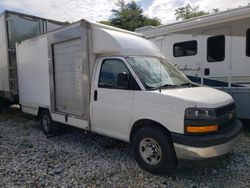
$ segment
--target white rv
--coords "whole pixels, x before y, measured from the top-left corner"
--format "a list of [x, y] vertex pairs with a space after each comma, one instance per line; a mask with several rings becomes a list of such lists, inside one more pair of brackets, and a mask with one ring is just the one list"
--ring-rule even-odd
[[83, 20], [68, 26], [58, 29], [49, 33], [17, 44], [17, 56], [19, 96], [23, 112], [39, 116], [46, 135], [55, 131], [55, 121], [121, 140], [132, 144], [135, 157], [141, 167], [154, 173], [164, 173], [176, 166], [177, 158], [192, 159], [204, 159], [223, 155], [230, 151], [237, 142], [242, 125], [237, 119], [234, 102], [231, 96], [221, 91], [211, 88], [200, 87], [191, 83], [187, 78], [172, 65], [167, 62], [158, 49], [153, 43], [143, 38], [138, 34], [108, 26], [91, 23]]
[[200, 17], [162, 26], [138, 28], [136, 31], [145, 35], [146, 38], [154, 42], [162, 52], [165, 57], [180, 70], [191, 80], [200, 84], [218, 88], [232, 94], [236, 104], [238, 117], [243, 118], [250, 119], [250, 35], [250, 6], [236, 9]]

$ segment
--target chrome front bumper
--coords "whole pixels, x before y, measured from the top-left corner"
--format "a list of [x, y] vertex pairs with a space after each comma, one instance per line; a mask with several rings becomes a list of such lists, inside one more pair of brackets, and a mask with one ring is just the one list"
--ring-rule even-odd
[[241, 134], [238, 134], [236, 137], [229, 141], [223, 144], [207, 147], [193, 147], [174, 143], [174, 146], [177, 158], [184, 159], [194, 160], [198, 160], [216, 157], [223, 155], [224, 155], [233, 149], [233, 148], [238, 142], [239, 138]]
[[238, 120], [236, 120], [231, 128], [224, 132], [216, 134], [206, 135], [198, 135], [196, 136], [184, 135], [172, 133], [173, 144], [174, 146], [177, 158], [183, 159], [198, 160], [216, 157], [223, 155], [227, 153], [232, 150], [234, 146], [238, 143], [240, 136], [241, 136], [242, 126], [241, 122]]

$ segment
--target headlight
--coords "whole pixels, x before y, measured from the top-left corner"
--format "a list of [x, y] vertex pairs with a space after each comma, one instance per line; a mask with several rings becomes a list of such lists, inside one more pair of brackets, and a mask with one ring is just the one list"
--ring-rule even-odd
[[185, 111], [185, 119], [188, 120], [206, 119], [211, 119], [216, 118], [216, 115], [214, 109], [202, 108], [187, 108]]
[[191, 134], [209, 133], [218, 131], [218, 126], [215, 121], [216, 117], [216, 115], [214, 109], [204, 108], [187, 108], [185, 111], [185, 132]]

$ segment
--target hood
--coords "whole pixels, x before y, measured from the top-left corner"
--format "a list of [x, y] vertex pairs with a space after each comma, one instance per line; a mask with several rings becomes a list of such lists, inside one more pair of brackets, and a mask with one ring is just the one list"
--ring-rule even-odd
[[[205, 108], [215, 108], [219, 107], [224, 106], [233, 102], [233, 101], [232, 97], [228, 94], [219, 90], [207, 87], [195, 87], [191, 88], [177, 88], [163, 89], [161, 90], [161, 94], [169, 96], [194, 103], [196, 107]], [[152, 92], [159, 92], [159, 90], [155, 91]]]

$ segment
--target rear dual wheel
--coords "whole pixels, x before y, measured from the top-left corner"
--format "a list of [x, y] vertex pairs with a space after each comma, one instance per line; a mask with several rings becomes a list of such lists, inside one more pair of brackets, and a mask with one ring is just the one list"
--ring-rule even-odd
[[43, 132], [47, 135], [51, 135], [55, 134], [55, 133], [57, 129], [56, 123], [54, 122], [53, 121], [50, 114], [49, 110], [46, 110], [46, 109], [42, 111], [40, 115], [40, 123], [43, 129]]
[[133, 141], [133, 150], [135, 157], [136, 160], [142, 168], [153, 173], [158, 174], [163, 174], [171, 172], [176, 166], [177, 162], [176, 156], [170, 136], [165, 132], [159, 128], [151, 126], [150, 127], [146, 127], [139, 130], [135, 135]]

